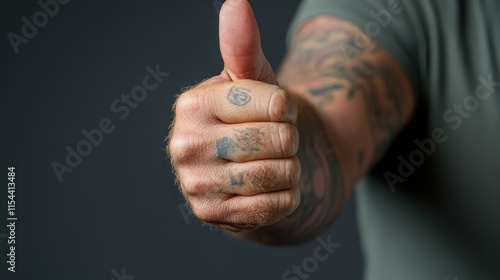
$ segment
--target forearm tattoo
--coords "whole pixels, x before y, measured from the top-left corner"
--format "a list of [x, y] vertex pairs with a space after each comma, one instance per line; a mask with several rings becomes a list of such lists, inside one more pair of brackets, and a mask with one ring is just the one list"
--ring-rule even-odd
[[313, 98], [320, 109], [334, 102], [335, 98], [342, 98], [352, 100], [359, 95], [364, 99], [366, 116], [370, 123], [370, 131], [376, 158], [382, 156], [401, 125], [402, 116], [400, 94], [397, 89], [400, 88], [401, 83], [400, 79], [395, 79], [394, 67], [393, 62], [387, 62], [380, 58], [382, 53], [386, 51], [359, 31], [353, 28], [345, 27], [326, 26], [323, 28], [319, 27], [298, 38], [291, 50], [291, 56], [286, 67], [295, 69], [294, 79], [306, 84], [309, 93]]
[[326, 133], [326, 129], [322, 121], [313, 108], [308, 108], [303, 103], [301, 113], [297, 123], [300, 134], [300, 146], [297, 154], [301, 163], [301, 179], [299, 184], [301, 191], [301, 203], [291, 216], [286, 217], [280, 222], [282, 234], [291, 242], [298, 242], [312, 238], [323, 232], [332, 222], [343, 203], [345, 192], [345, 188], [344, 177], [339, 160], [331, 141]]
[[[328, 22], [319, 24], [301, 32], [293, 42], [288, 56], [281, 70], [280, 82], [283, 87], [291, 89], [301, 89], [295, 95], [300, 108], [297, 122], [300, 138], [300, 144], [297, 154], [300, 160], [302, 170], [300, 184], [301, 202], [298, 208], [290, 215], [284, 218], [275, 225], [258, 229], [253, 236], [265, 243], [278, 243], [285, 244], [296, 243], [311, 239], [320, 234], [331, 224], [345, 204], [352, 185], [347, 187], [347, 182], [353, 184], [353, 170], [359, 174], [366, 169], [367, 163], [371, 163], [382, 156], [404, 122], [402, 94], [400, 90], [407, 87], [399, 69], [386, 51], [353, 25]], [[340, 159], [336, 151], [340, 151], [333, 140], [336, 129], [325, 118], [338, 108], [346, 109], [346, 107], [335, 107], [337, 104], [341, 106], [362, 106], [360, 119], [365, 119], [369, 127], [370, 149], [364, 147], [350, 154], [353, 158], [348, 160]], [[234, 100], [246, 100], [249, 92], [233, 89], [228, 93], [228, 101], [239, 106]], [[343, 162], [352, 162], [352, 166], [343, 166]], [[231, 175], [231, 182], [238, 182], [237, 178]], [[241, 143], [246, 141], [237, 140]]]
[[[346, 203], [350, 186], [346, 186], [346, 167], [341, 165], [331, 141], [325, 131], [331, 131], [332, 127], [325, 127], [319, 115], [322, 110], [335, 110], [334, 104], [336, 100], [351, 102], [357, 98], [362, 98], [365, 109], [365, 116], [369, 123], [374, 158], [381, 157], [401, 125], [401, 102], [398, 91], [402, 82], [395, 79], [394, 66], [380, 58], [380, 53], [385, 51], [355, 28], [329, 24], [323, 27], [319, 26], [301, 34], [292, 45], [289, 56], [283, 66], [280, 82], [285, 86], [296, 85], [300, 88], [305, 88], [315, 107], [308, 108], [309, 103], [305, 101], [299, 113], [298, 127], [300, 134], [300, 146], [298, 152], [302, 168], [300, 187], [301, 191], [301, 204], [293, 214], [285, 218], [276, 225], [267, 229], [263, 229], [262, 239], [271, 239], [279, 243], [293, 243], [310, 239], [322, 233], [332, 222]], [[354, 168], [359, 172], [367, 159], [367, 151], [359, 150], [356, 155]]]

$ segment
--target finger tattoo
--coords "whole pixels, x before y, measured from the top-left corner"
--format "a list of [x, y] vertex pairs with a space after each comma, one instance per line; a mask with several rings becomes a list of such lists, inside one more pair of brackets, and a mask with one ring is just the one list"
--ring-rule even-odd
[[226, 158], [230, 152], [238, 151], [253, 152], [261, 151], [261, 147], [263, 143], [264, 139], [264, 133], [258, 128], [245, 128], [243, 129], [233, 129], [234, 133], [234, 138], [228, 137], [223, 137], [216, 141], [216, 153], [218, 158]]
[[264, 133], [260, 129], [256, 128], [247, 128], [243, 129], [234, 129], [235, 133], [235, 137], [237, 141], [237, 146], [240, 150], [245, 151], [260, 151], [260, 148], [262, 145]]
[[232, 86], [227, 96], [227, 100], [232, 104], [238, 106], [243, 106], [247, 104], [251, 101], [251, 96], [249, 95], [251, 91], [247, 89], [240, 87], [238, 87]]
[[234, 150], [235, 148], [233, 141], [230, 137], [224, 137], [216, 141], [217, 156], [218, 158], [222, 158], [227, 157], [228, 153], [229, 152]]
[[239, 173], [236, 175], [234, 175], [230, 170], [229, 174], [231, 185], [236, 186], [240, 186], [244, 185], [244, 178], [243, 173]]

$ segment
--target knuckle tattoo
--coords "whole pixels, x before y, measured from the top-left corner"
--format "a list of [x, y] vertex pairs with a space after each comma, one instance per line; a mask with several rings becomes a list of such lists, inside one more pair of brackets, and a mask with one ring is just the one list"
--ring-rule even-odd
[[241, 87], [232, 86], [227, 95], [227, 100], [232, 104], [238, 106], [243, 106], [249, 103], [252, 99], [250, 95], [251, 91], [248, 89]]

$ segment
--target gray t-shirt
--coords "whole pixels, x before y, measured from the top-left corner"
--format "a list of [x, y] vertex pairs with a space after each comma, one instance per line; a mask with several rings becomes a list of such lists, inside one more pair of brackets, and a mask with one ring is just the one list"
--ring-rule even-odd
[[359, 229], [366, 260], [365, 279], [500, 279], [500, 207], [500, 29], [500, 1], [490, 0], [455, 1], [451, 0], [305, 0], [301, 5], [290, 30], [290, 39], [303, 21], [317, 15], [324, 14], [337, 16], [355, 24], [392, 53], [406, 71], [418, 96], [418, 107], [411, 123], [397, 138], [387, 155], [355, 189]]

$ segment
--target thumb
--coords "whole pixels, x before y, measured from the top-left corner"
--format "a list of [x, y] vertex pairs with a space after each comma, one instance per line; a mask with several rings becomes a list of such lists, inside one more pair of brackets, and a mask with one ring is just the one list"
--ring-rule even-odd
[[262, 50], [259, 29], [252, 9], [247, 0], [227, 0], [221, 8], [220, 17], [219, 32], [220, 48], [225, 67], [223, 73], [227, 74], [231, 80], [250, 79], [278, 85], [273, 71]]

